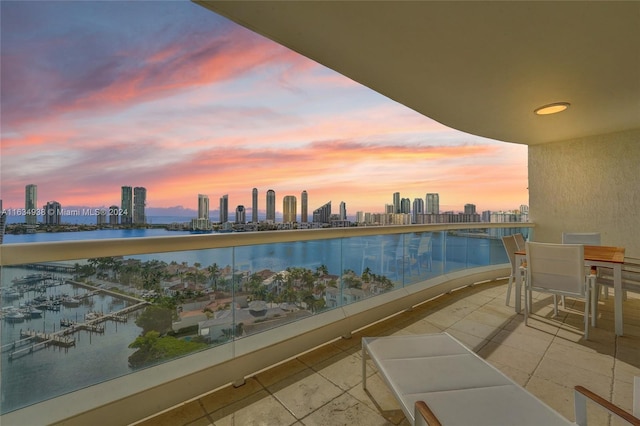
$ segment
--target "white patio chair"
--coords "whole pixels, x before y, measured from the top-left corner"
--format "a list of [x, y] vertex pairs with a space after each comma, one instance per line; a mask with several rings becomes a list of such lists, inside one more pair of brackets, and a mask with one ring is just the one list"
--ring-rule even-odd
[[[527, 300], [531, 300], [532, 291], [548, 293], [555, 295], [566, 296], [584, 300], [585, 307], [584, 312], [585, 340], [588, 339], [589, 324], [590, 291], [595, 280], [595, 275], [586, 275], [584, 265], [584, 246], [577, 244], [559, 244], [526, 242], [527, 278], [525, 284]], [[529, 312], [533, 307], [533, 303], [525, 303], [525, 324], [528, 323]], [[554, 315], [557, 315], [557, 304], [554, 298]]]
[[516, 240], [513, 235], [507, 235], [502, 237], [502, 242], [510, 262], [511, 266], [511, 272], [509, 278], [507, 291], [505, 304], [508, 306], [510, 300], [511, 292], [512, 287], [516, 281], [516, 274], [521, 274], [524, 272], [520, 267], [520, 265], [516, 265], [515, 252], [521, 249], [517, 245]]
[[432, 247], [431, 234], [423, 233], [417, 238], [418, 242], [417, 246], [411, 248], [411, 256], [417, 267], [419, 276], [422, 272], [423, 265], [427, 271], [431, 271], [432, 267]]
[[601, 245], [601, 237], [600, 233], [593, 232], [585, 233], [572, 233], [562, 232], [562, 244], [572, 244], [595, 245]]
[[[562, 232], [562, 244], [573, 244], [594, 245], [601, 246], [601, 234], [596, 232], [588, 232], [578, 233]], [[609, 299], [608, 298], [608, 288], [603, 286], [603, 290], [605, 293], [605, 298]], [[563, 296], [562, 301], [564, 307], [564, 298]]]
[[632, 409], [631, 413], [624, 410], [615, 404], [597, 394], [582, 386], [574, 386], [574, 404], [575, 424], [578, 426], [588, 426], [587, 405], [588, 401], [594, 403], [620, 419], [623, 419], [625, 424], [629, 424], [635, 426], [640, 424], [640, 376], [634, 377], [634, 383], [632, 396], [633, 400]]
[[525, 246], [526, 241], [522, 233], [517, 233], [512, 235], [514, 237], [519, 250], [525, 250], [526, 247]]
[[408, 247], [405, 247], [403, 238], [399, 238], [397, 242], [390, 242], [385, 245], [383, 256], [385, 265], [386, 273], [393, 273], [396, 280], [398, 280], [406, 273], [410, 273], [409, 267], [410, 265], [410, 260]]

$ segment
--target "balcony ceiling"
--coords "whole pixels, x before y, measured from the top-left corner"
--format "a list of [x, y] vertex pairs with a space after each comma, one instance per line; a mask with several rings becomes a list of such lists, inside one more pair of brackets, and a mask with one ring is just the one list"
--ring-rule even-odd
[[[402, 2], [380, 1], [195, 1], [209, 9], [330, 68], [420, 113], [455, 129], [499, 140], [527, 144], [535, 144], [640, 128], [640, 2], [527, 1], [495, 2], [422, 1]], [[538, 116], [533, 113], [534, 108], [554, 102], [570, 102], [571, 108], [556, 115]]]

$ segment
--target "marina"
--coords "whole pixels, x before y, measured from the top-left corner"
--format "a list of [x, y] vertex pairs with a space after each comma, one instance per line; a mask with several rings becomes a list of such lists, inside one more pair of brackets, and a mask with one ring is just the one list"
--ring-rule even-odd
[[2, 269], [0, 323], [2, 376], [2, 411], [6, 412], [75, 388], [89, 385], [96, 380], [106, 380], [131, 372], [127, 359], [134, 350], [127, 347], [140, 334], [140, 329], [135, 323], [135, 317], [139, 315], [148, 302], [93, 285], [74, 281], [73, 275], [60, 272], [11, 267]]

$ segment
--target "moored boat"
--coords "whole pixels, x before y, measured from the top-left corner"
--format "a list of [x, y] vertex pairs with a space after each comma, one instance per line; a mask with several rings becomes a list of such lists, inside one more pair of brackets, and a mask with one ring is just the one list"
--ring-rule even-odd
[[20, 297], [21, 295], [20, 291], [14, 288], [3, 288], [2, 291], [2, 298], [7, 299], [16, 299]]
[[8, 321], [11, 322], [21, 322], [25, 320], [26, 316], [25, 314], [16, 309], [12, 309], [14, 310], [11, 310], [7, 313], [6, 314], [4, 318]]
[[70, 307], [76, 307], [80, 305], [80, 300], [77, 299], [73, 297], [64, 297], [61, 302], [63, 306]]
[[27, 311], [27, 312], [31, 318], [37, 318], [42, 317], [42, 311], [38, 309], [34, 306], [30, 306]]

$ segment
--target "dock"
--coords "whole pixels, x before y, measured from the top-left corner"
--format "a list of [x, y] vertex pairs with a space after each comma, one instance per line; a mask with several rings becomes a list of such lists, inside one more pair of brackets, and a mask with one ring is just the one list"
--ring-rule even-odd
[[24, 330], [20, 330], [20, 340], [2, 346], [2, 351], [11, 350], [9, 357], [9, 361], [32, 353], [38, 350], [51, 346], [55, 346], [67, 349], [76, 345], [76, 339], [68, 336], [78, 331], [84, 330], [93, 333], [103, 334], [105, 331], [105, 326], [100, 324], [107, 321], [124, 322], [128, 321], [127, 314], [144, 307], [150, 303], [145, 301], [139, 303], [126, 307], [118, 311], [105, 314], [100, 314], [95, 318], [82, 322], [78, 322], [67, 319], [60, 319], [60, 325], [62, 328], [58, 331], [50, 333], [39, 332], [31, 329]]
[[69, 348], [75, 345], [75, 339], [63, 336], [60, 332], [54, 333], [44, 333], [29, 329], [20, 331], [21, 341], [23, 342], [28, 340], [32, 344], [29, 344], [25, 347], [12, 351], [9, 355], [9, 361], [29, 354], [52, 345], [65, 348]]

